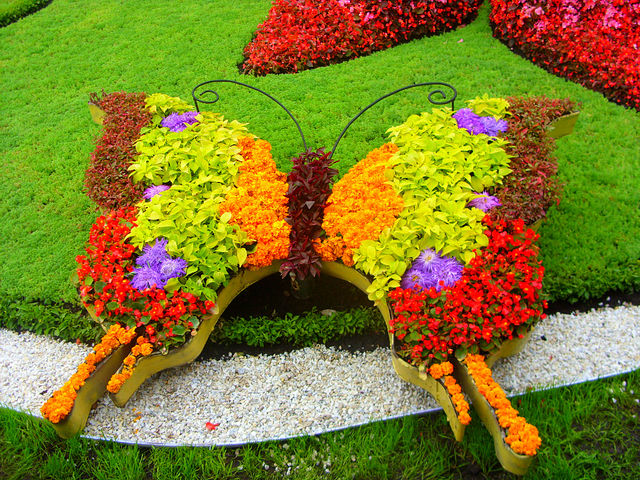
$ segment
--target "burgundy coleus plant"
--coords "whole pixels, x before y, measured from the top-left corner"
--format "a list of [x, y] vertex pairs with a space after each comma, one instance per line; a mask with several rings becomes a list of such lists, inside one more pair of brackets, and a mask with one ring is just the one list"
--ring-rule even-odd
[[321, 235], [324, 212], [331, 190], [333, 177], [339, 172], [330, 166], [335, 162], [330, 158], [331, 152], [326, 152], [322, 148], [314, 152], [310, 150], [293, 159], [293, 168], [287, 178], [289, 189], [287, 193], [289, 214], [286, 220], [291, 226], [289, 256], [282, 265], [280, 270], [283, 276], [292, 274], [297, 280], [302, 280], [310, 275], [315, 277], [321, 270], [321, 257], [313, 247], [313, 241]]
[[104, 211], [111, 210], [133, 205], [141, 200], [144, 188], [143, 184], [135, 184], [130, 178], [128, 168], [137, 153], [135, 149], [135, 142], [139, 137], [141, 128], [149, 124], [152, 116], [145, 108], [145, 101], [146, 95], [142, 93], [133, 93], [117, 92], [99, 97], [94, 94], [90, 100], [106, 112], [103, 122], [103, 136], [97, 141], [96, 150], [92, 153], [90, 164], [85, 175], [85, 189], [88, 196]]

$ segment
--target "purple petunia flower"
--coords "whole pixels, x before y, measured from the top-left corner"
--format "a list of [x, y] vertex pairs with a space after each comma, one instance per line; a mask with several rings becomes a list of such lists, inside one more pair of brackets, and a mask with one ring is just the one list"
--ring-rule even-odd
[[459, 128], [463, 128], [475, 135], [484, 134], [491, 136], [497, 136], [499, 133], [507, 130], [507, 122], [504, 120], [497, 120], [490, 116], [485, 117], [477, 115], [470, 108], [464, 108], [459, 110], [452, 116], [456, 121]]
[[162, 279], [166, 281], [171, 278], [176, 278], [185, 275], [186, 271], [187, 263], [184, 259], [180, 258], [167, 258], [161, 265], [159, 269]]
[[144, 266], [134, 270], [134, 276], [131, 282], [132, 287], [138, 290], [143, 290], [155, 287], [163, 289], [166, 284], [166, 280], [163, 280], [162, 276], [159, 271], [149, 266]]
[[498, 198], [490, 195], [484, 190], [481, 194], [476, 193], [476, 195], [481, 195], [481, 196], [470, 201], [468, 205], [469, 206], [477, 208], [485, 212], [495, 207], [498, 207], [502, 205]]
[[452, 116], [456, 121], [459, 128], [464, 128], [472, 134], [476, 135], [481, 133], [485, 133], [485, 128], [482, 119], [469, 108], [464, 108], [459, 110]]
[[485, 133], [489, 136], [496, 136], [502, 132], [506, 132], [508, 125], [507, 120], [498, 120], [492, 117], [480, 117], [483, 124]]
[[196, 117], [199, 113], [195, 111], [190, 111], [182, 114], [174, 113], [164, 118], [161, 122], [161, 126], [168, 128], [173, 132], [179, 132], [187, 128], [191, 124], [198, 123]]
[[442, 288], [441, 281], [447, 286], [452, 286], [462, 277], [463, 266], [459, 261], [454, 258], [440, 255], [432, 249], [425, 249], [414, 262], [410, 268], [403, 276], [401, 280], [401, 286], [406, 289], [415, 287], [416, 285], [424, 289], [434, 288], [439, 292]]
[[146, 189], [143, 193], [143, 197], [147, 200], [151, 200], [154, 196], [162, 193], [170, 188], [170, 186], [166, 185], [159, 185], [155, 186], [155, 185]]
[[155, 244], [152, 246], [147, 244], [143, 249], [143, 254], [136, 259], [136, 264], [142, 266], [147, 266], [158, 270], [164, 261], [170, 258], [166, 251], [167, 239], [160, 238], [156, 240]]

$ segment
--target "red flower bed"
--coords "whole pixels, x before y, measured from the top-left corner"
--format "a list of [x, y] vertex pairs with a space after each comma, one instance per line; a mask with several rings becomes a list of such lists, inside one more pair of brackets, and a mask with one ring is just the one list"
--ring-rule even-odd
[[266, 21], [259, 25], [254, 40], [246, 46], [244, 52], [245, 60], [241, 67], [244, 72], [259, 75], [271, 73], [292, 73], [307, 69], [336, 63], [384, 49], [422, 36], [438, 34], [469, 22], [476, 16], [481, 0], [402, 0], [398, 1], [378, 0], [275, 0]]
[[493, 222], [488, 214], [483, 220], [488, 229], [485, 233], [489, 238], [489, 245], [478, 254], [463, 271], [462, 277], [454, 286], [444, 286], [439, 293], [435, 288], [422, 289], [418, 287], [409, 289], [398, 288], [389, 294], [395, 316], [391, 321], [392, 330], [399, 341], [398, 354], [414, 365], [428, 365], [447, 360], [448, 356], [454, 354], [460, 358], [468, 353], [491, 352], [498, 348], [502, 341], [523, 335], [532, 324], [545, 317], [542, 311], [545, 302], [540, 298], [544, 268], [538, 258], [539, 249], [534, 242], [540, 237], [530, 229], [526, 229], [522, 220], [506, 221], [500, 220]]
[[490, 17], [495, 37], [500, 38], [510, 47], [519, 51], [527, 58], [554, 74], [567, 78], [588, 88], [601, 92], [611, 101], [640, 110], [640, 8], [640, 0], [491, 0], [492, 9]]
[[98, 218], [92, 227], [86, 254], [77, 257], [80, 294], [84, 305], [94, 307], [96, 316], [101, 316], [109, 325], [116, 322], [134, 329], [157, 349], [183, 343], [185, 339], [199, 324], [199, 317], [215, 306], [211, 301], [204, 302], [192, 294], [179, 291], [167, 292], [163, 289], [153, 288], [142, 291], [132, 288], [129, 278], [133, 272], [135, 247], [127, 243], [125, 239], [135, 224], [135, 207], [128, 207]]

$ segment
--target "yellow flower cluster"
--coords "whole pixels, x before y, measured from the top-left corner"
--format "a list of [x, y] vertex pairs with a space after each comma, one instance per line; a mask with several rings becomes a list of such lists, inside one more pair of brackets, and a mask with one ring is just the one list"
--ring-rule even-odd
[[458, 419], [463, 425], [467, 425], [471, 422], [471, 418], [468, 412], [470, 407], [463, 394], [460, 385], [458, 385], [455, 379], [451, 374], [453, 373], [453, 365], [449, 362], [446, 361], [441, 363], [432, 365], [429, 369], [429, 373], [435, 380], [444, 377], [444, 384], [447, 390], [450, 395], [455, 408], [458, 413]]
[[103, 337], [100, 342], [94, 348], [94, 352], [87, 355], [83, 363], [78, 366], [77, 370], [66, 383], [49, 398], [41, 408], [41, 412], [44, 417], [53, 423], [57, 423], [67, 417], [73, 407], [78, 391], [89, 377], [95, 370], [97, 365], [121, 345], [130, 343], [135, 336], [135, 329], [126, 330], [118, 324], [114, 324]]
[[272, 264], [274, 260], [286, 258], [289, 252], [290, 225], [285, 222], [288, 212], [286, 195], [288, 188], [285, 174], [278, 171], [270, 153], [271, 145], [265, 141], [246, 137], [239, 140], [243, 161], [239, 167], [240, 173], [235, 188], [230, 191], [219, 208], [219, 213], [231, 212], [232, 216], [230, 223], [238, 225], [252, 239], [257, 242], [255, 251], [249, 255], [242, 266], [252, 269], [258, 269]]
[[388, 143], [370, 152], [367, 157], [359, 162], [341, 179], [334, 186], [325, 209], [322, 227], [327, 237], [321, 241], [316, 239], [313, 246], [325, 261], [336, 261], [339, 257], [346, 266], [354, 266], [353, 254], [364, 240], [377, 240], [385, 228], [391, 227], [404, 206], [402, 198], [397, 194], [385, 177], [388, 161], [398, 148], [394, 143]]
[[127, 379], [131, 377], [138, 357], [150, 355], [153, 351], [152, 344], [148, 342], [148, 340], [142, 336], [139, 336], [136, 341], [136, 345], [132, 349], [129, 355], [124, 359], [122, 371], [113, 375], [106, 386], [107, 390], [112, 393], [117, 393]]
[[465, 363], [480, 392], [494, 409], [501, 428], [509, 430], [505, 440], [513, 451], [520, 454], [532, 456], [536, 454], [541, 444], [541, 440], [537, 428], [527, 423], [525, 419], [518, 415], [518, 411], [514, 409], [499, 385], [493, 380], [491, 370], [486, 364], [482, 355], [466, 355]]

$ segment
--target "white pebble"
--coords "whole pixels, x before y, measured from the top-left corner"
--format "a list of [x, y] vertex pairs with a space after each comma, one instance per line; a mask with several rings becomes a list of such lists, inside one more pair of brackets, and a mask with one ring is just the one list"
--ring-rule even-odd
[[[166, 370], [146, 381], [123, 409], [116, 408], [106, 395], [99, 400], [90, 414], [84, 436], [145, 444], [229, 445], [314, 434], [399, 416], [420, 413], [438, 408], [434, 399], [421, 389], [403, 381], [394, 373], [388, 348], [352, 353], [320, 345], [277, 355], [250, 356], [237, 354], [222, 360], [197, 361], [187, 366]], [[629, 371], [640, 368], [640, 307], [626, 305], [615, 308], [598, 308], [589, 312], [551, 315], [536, 327], [532, 338], [520, 354], [499, 361], [493, 368], [493, 376], [511, 396], [529, 390], [575, 383]], [[62, 342], [46, 337], [0, 329], [0, 405], [38, 415], [43, 402], [70, 377], [91, 349], [85, 346]], [[207, 421], [220, 424], [214, 432], [204, 428]]]

